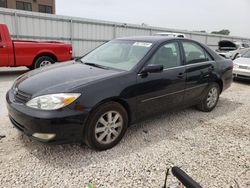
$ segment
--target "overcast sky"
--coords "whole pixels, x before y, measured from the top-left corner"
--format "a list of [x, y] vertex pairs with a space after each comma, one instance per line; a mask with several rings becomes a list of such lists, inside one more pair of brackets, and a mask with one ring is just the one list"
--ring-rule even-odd
[[223, 29], [228, 29], [232, 32], [230, 35], [246, 37], [250, 38], [250, 0], [56, 0], [56, 10], [57, 14], [62, 15], [82, 17], [86, 18], [97, 19], [127, 23], [138, 24], [145, 23], [151, 26], [165, 27], [168, 28], [181, 29], [193, 31], [194, 30], [206, 30], [207, 32], [216, 31]]

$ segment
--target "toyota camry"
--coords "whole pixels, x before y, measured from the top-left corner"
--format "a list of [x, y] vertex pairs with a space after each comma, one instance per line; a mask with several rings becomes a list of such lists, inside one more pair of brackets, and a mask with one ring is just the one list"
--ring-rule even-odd
[[233, 64], [231, 60], [225, 59], [206, 46], [190, 39], [172, 38], [157, 36], [149, 36], [147, 37], [132, 37], [113, 40], [102, 45], [81, 58], [66, 63], [53, 65], [29, 72], [17, 78], [6, 96], [10, 120], [16, 128], [35, 140], [46, 143], [84, 142], [90, 147], [97, 150], [106, 150], [116, 145], [123, 137], [129, 125], [133, 124], [150, 116], [181, 107], [196, 106], [200, 111], [209, 112], [215, 108], [221, 93], [231, 85]]

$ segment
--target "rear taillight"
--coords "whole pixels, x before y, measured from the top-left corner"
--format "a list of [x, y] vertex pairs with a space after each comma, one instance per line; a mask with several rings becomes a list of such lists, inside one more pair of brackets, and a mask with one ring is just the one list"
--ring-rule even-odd
[[73, 52], [72, 49], [73, 49], [71, 44], [70, 46], [69, 44], [69, 54], [73, 55], [72, 54]]

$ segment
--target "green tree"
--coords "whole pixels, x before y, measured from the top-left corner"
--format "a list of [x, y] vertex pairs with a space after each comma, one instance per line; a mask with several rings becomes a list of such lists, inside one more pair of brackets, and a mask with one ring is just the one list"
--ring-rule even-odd
[[231, 34], [229, 33], [231, 32], [227, 29], [223, 29], [223, 30], [210, 32], [213, 34], [227, 35]]

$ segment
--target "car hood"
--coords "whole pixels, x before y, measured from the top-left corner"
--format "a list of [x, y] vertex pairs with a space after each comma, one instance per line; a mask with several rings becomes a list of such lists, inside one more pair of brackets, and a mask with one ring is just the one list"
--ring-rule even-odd
[[234, 42], [226, 40], [221, 40], [223, 41], [219, 41], [218, 46], [219, 46], [219, 50], [222, 51], [224, 51], [237, 50], [237, 46]]
[[236, 59], [235, 58], [234, 63], [239, 65], [250, 66], [250, 58], [245, 58], [241, 57]]
[[98, 80], [107, 78], [121, 73], [122, 71], [107, 69], [105, 69], [89, 66], [82, 63], [71, 61], [72, 62], [61, 63], [43, 68], [38, 69], [29, 72], [19, 77], [15, 82], [13, 86], [14, 88], [18, 88], [20, 91], [33, 96], [38, 96], [42, 94], [46, 94], [62, 92], [66, 92], [80, 86], [85, 85]]

